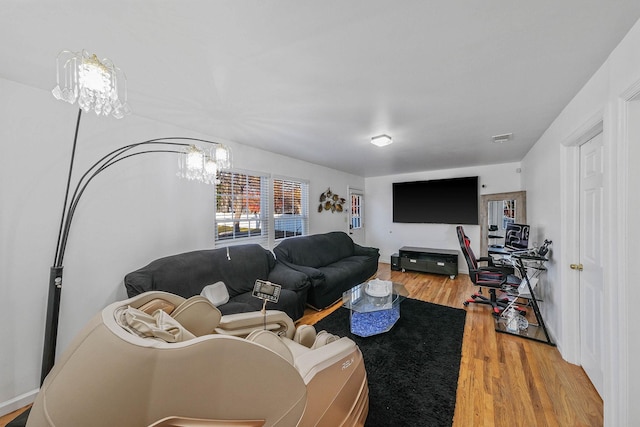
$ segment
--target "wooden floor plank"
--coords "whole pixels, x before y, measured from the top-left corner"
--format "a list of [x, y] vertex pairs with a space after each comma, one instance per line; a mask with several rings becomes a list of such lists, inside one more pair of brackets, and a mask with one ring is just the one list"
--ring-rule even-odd
[[[470, 304], [466, 309], [467, 315], [465, 327], [453, 427], [483, 426], [496, 427], [530, 426], [535, 427], [585, 426], [594, 427], [603, 426], [603, 402], [581, 367], [570, 364], [563, 360], [557, 348], [530, 340], [495, 332], [490, 306]], [[447, 276], [413, 272], [390, 271], [390, 264], [380, 263], [376, 277], [404, 284], [412, 298], [457, 308], [464, 308], [462, 302], [477, 290], [471, 283], [467, 275], [459, 275], [452, 279]], [[318, 312], [307, 310], [304, 317], [297, 323], [312, 324], [327, 315], [328, 311]], [[332, 310], [339, 308], [339, 303]]]

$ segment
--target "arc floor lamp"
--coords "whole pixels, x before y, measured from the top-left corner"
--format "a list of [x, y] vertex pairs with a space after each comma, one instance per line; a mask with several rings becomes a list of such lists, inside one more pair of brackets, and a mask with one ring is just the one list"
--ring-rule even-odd
[[[61, 218], [53, 264], [50, 271], [45, 332], [41, 376], [41, 384], [53, 366], [55, 359], [60, 304], [63, 282], [63, 261], [73, 217], [79, 202], [89, 183], [103, 171], [125, 159], [151, 153], [167, 153], [179, 156], [178, 176], [188, 179], [214, 185], [218, 170], [231, 168], [231, 154], [227, 145], [202, 139], [185, 137], [172, 137], [152, 139], [122, 146], [108, 153], [89, 167], [75, 184], [71, 194], [74, 163], [79, 127], [82, 113], [93, 111], [98, 115], [110, 116], [119, 119], [131, 113], [127, 101], [126, 77], [123, 72], [108, 59], [100, 59], [84, 51], [78, 52], [64, 51], [59, 54], [56, 61], [57, 75], [57, 85], [52, 91], [55, 98], [73, 104], [77, 102], [79, 107], [68, 174]], [[205, 148], [198, 147], [198, 143], [207, 144]]]

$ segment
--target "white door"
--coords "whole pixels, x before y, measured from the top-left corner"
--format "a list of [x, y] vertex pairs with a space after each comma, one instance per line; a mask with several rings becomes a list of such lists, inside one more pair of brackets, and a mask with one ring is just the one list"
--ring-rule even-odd
[[349, 222], [349, 233], [354, 242], [360, 245], [365, 245], [364, 212], [364, 196], [362, 190], [353, 189], [349, 189], [350, 205], [351, 203]]
[[603, 233], [603, 181], [604, 167], [602, 133], [580, 146], [580, 259], [577, 267], [580, 275], [580, 330], [581, 364], [598, 392], [603, 396], [603, 293], [603, 274], [602, 255]]

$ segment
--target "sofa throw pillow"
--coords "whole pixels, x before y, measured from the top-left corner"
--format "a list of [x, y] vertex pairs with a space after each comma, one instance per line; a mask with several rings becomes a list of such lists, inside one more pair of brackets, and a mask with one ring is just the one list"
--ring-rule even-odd
[[226, 304], [229, 300], [229, 294], [226, 286], [223, 281], [219, 281], [215, 283], [204, 287], [201, 292], [201, 295], [209, 300], [213, 305], [217, 307], [221, 305]]

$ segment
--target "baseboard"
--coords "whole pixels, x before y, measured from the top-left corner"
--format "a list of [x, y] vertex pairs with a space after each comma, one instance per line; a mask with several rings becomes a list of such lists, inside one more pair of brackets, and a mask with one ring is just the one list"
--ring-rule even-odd
[[25, 393], [10, 400], [0, 403], [0, 416], [2, 416], [10, 413], [26, 406], [34, 402], [36, 396], [39, 390], [40, 389], [36, 389], [29, 392]]

